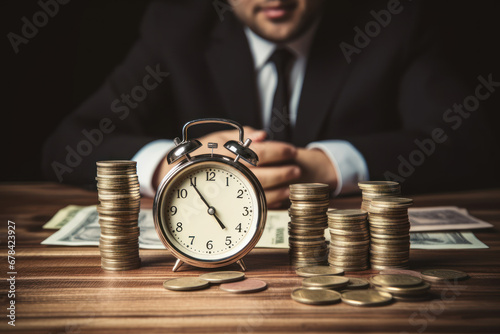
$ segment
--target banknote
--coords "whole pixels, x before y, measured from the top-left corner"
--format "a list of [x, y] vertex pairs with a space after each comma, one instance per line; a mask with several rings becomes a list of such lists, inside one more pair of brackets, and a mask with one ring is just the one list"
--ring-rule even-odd
[[67, 223], [81, 210], [86, 207], [75, 205], [69, 205], [64, 208], [58, 211], [43, 227], [45, 229], [59, 229]]
[[475, 237], [472, 232], [456, 231], [449, 231], [445, 232], [418, 232], [410, 233], [410, 241], [411, 249], [475, 249], [490, 248]]
[[460, 208], [453, 206], [448, 206], [444, 207], [409, 208], [409, 218], [411, 225], [410, 231], [413, 232], [446, 230], [466, 230], [492, 227], [493, 225], [470, 215], [466, 209]]
[[[61, 229], [42, 242], [47, 245], [87, 246], [95, 246], [99, 245], [100, 227], [98, 221], [98, 215], [95, 206], [81, 208], [77, 213], [73, 210], [64, 210], [65, 214], [73, 216], [67, 219], [61, 214], [57, 221], [65, 223]], [[412, 231], [430, 231], [452, 229], [456, 230], [472, 226], [479, 228], [491, 227], [492, 225], [469, 215], [466, 210], [455, 207], [437, 207], [435, 208], [415, 208], [410, 213], [410, 220], [412, 224]], [[447, 231], [447, 232], [412, 233], [411, 248], [426, 249], [483, 248], [488, 247], [482, 243], [470, 232]], [[269, 210], [266, 225], [263, 234], [256, 247], [267, 248], [288, 248], [288, 225], [289, 219], [287, 210]], [[141, 210], [139, 217], [139, 225], [140, 229], [139, 246], [144, 249], [160, 249], [164, 248], [155, 231], [152, 210]], [[325, 229], [325, 237], [328, 241], [331, 235]], [[58, 223], [53, 226], [59, 226], [63, 223]], [[414, 230], [413, 226], [417, 226]]]

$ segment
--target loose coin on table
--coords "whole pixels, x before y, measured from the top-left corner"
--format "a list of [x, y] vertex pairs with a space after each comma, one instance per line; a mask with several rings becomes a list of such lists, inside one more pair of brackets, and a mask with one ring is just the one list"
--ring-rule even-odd
[[381, 271], [380, 270], [379, 274], [401, 274], [413, 276], [421, 278], [421, 273], [413, 270], [403, 269], [386, 269]]
[[405, 287], [383, 286], [377, 286], [373, 287], [378, 291], [381, 291], [391, 293], [394, 299], [405, 301], [415, 301], [428, 300], [430, 297], [429, 293], [430, 285], [425, 282], [421, 282], [423, 283], [413, 286]]
[[398, 274], [389, 274], [385, 275], [377, 275], [373, 276], [370, 280], [374, 285], [383, 286], [390, 286], [401, 287], [414, 286], [422, 283], [422, 280], [419, 278], [414, 276]]
[[332, 304], [340, 301], [340, 293], [332, 290], [314, 290], [302, 288], [299, 288], [294, 290], [291, 294], [292, 299], [296, 301], [301, 303], [313, 305], [317, 305]]
[[365, 279], [361, 278], [356, 278], [351, 277], [349, 280], [348, 284], [346, 287], [346, 289], [364, 289], [369, 287], [369, 281]]
[[349, 282], [349, 278], [341, 276], [314, 276], [312, 277], [308, 277], [303, 280], [302, 284], [304, 288], [313, 289], [340, 289], [347, 286]]
[[341, 297], [342, 301], [348, 304], [355, 306], [373, 306], [385, 304], [392, 300], [392, 296], [390, 293], [377, 291], [372, 289], [365, 289], [363, 290], [353, 290], [347, 291], [342, 293]]
[[302, 277], [324, 276], [327, 275], [341, 275], [345, 272], [342, 269], [329, 266], [306, 266], [308, 267], [303, 267], [299, 268], [296, 270], [296, 274]]
[[178, 291], [188, 291], [202, 289], [207, 287], [211, 284], [209, 282], [198, 277], [180, 277], [164, 281], [163, 285], [166, 289]]
[[246, 279], [241, 281], [230, 283], [220, 284], [220, 290], [235, 293], [248, 293], [261, 291], [267, 288], [267, 283], [261, 280], [255, 279]]
[[461, 271], [445, 269], [433, 269], [431, 270], [425, 270], [421, 272], [421, 277], [424, 279], [434, 281], [457, 280], [461, 280], [465, 279], [469, 277], [467, 273]]
[[200, 275], [199, 278], [208, 281], [212, 283], [225, 283], [239, 281], [244, 279], [246, 275], [242, 272], [234, 271], [219, 271], [217, 272], [213, 272]]

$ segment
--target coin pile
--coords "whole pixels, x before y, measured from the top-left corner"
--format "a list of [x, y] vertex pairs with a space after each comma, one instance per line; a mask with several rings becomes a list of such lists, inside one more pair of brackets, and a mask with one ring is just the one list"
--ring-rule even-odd
[[394, 299], [404, 301], [417, 301], [426, 300], [430, 298], [429, 292], [430, 288], [429, 284], [425, 282], [420, 278], [413, 276], [401, 274], [384, 274], [371, 277], [370, 281], [374, 289], [381, 292], [390, 293]]
[[397, 197], [382, 197], [371, 200], [369, 211], [370, 247], [370, 260], [372, 268], [378, 270], [397, 268], [409, 268], [410, 241], [410, 233], [409, 235], [410, 223], [408, 217], [408, 209], [413, 203], [412, 199]]
[[362, 192], [362, 202], [361, 209], [367, 212], [369, 211], [370, 203], [373, 198], [386, 197], [395, 197], [400, 196], [401, 192], [400, 184], [398, 182], [390, 181], [362, 181], [357, 183]]
[[297, 267], [326, 264], [328, 259], [328, 250], [324, 234], [324, 230], [328, 227], [326, 214], [329, 204], [329, 188], [327, 184], [314, 183], [290, 184], [290, 195], [291, 205], [289, 209], [289, 215], [291, 220], [289, 223], [289, 244], [290, 248], [289, 252], [291, 264]]
[[369, 269], [369, 250], [370, 238], [367, 219], [367, 213], [359, 209], [341, 210], [330, 209], [327, 214], [329, 230], [331, 236], [328, 261], [331, 266], [341, 268], [345, 271], [359, 271]]
[[103, 269], [116, 271], [134, 269], [140, 267], [139, 247], [138, 242], [139, 235], [138, 218], [140, 207], [140, 192], [138, 178], [136, 172], [136, 161], [109, 160], [97, 162], [97, 182], [98, 196], [100, 203], [97, 208], [101, 233], [100, 242], [101, 265]]

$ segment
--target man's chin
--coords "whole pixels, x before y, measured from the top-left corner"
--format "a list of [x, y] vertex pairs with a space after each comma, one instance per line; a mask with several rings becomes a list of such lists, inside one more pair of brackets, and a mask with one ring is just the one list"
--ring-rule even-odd
[[271, 24], [267, 24], [265, 29], [253, 29], [255, 33], [256, 33], [261, 37], [272, 42], [277, 43], [285, 43], [290, 41], [297, 37], [297, 29], [290, 27], [283, 23], [274, 22]]

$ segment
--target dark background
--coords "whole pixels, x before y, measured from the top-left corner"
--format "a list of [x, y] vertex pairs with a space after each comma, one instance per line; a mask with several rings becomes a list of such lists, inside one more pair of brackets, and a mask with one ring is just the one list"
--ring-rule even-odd
[[[38, 1], [14, 0], [3, 0], [0, 6], [1, 49], [2, 111], [2, 146], [3, 156], [0, 171], [0, 181], [34, 181], [43, 180], [40, 165], [43, 142], [64, 116], [72, 111], [85, 99], [97, 89], [116, 64], [121, 61], [139, 34], [138, 28], [144, 11], [149, 1], [141, 0], [73, 0], [59, 8], [59, 13], [48, 22], [28, 44], [20, 44], [20, 52], [16, 55], [7, 37], [9, 31], [21, 35], [22, 17], [26, 16], [31, 21], [34, 13], [41, 10]], [[436, 36], [441, 39], [447, 57], [473, 88], [477, 85], [477, 76], [492, 74], [495, 81], [500, 81], [500, 0], [439, 1], [427, 1], [427, 23], [436, 27]], [[488, 110], [488, 120], [495, 130], [500, 120], [500, 89], [481, 105]], [[492, 176], [492, 186], [498, 185], [498, 176]], [[500, 148], [491, 154], [499, 155]]]

